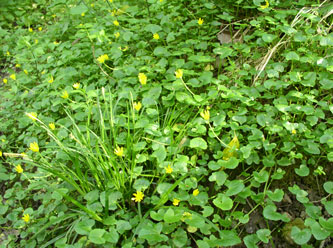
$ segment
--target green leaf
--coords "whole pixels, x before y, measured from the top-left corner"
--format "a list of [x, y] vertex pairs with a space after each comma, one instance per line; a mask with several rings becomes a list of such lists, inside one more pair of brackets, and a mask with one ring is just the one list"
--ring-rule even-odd
[[248, 235], [244, 237], [243, 241], [247, 248], [258, 248], [257, 244], [260, 240], [257, 236], [256, 234], [251, 234], [253, 235]]
[[276, 213], [277, 207], [274, 205], [268, 205], [264, 208], [263, 213], [263, 214], [266, 219], [276, 221], [281, 220], [285, 222], [289, 221], [289, 218], [288, 218], [277, 212]]
[[275, 38], [276, 40], [277, 36], [272, 34], [264, 33], [266, 34], [263, 34], [262, 38], [264, 42], [269, 43], [271, 43]]
[[78, 234], [83, 235], [88, 235], [92, 229], [93, 225], [94, 227], [95, 221], [91, 219], [85, 219], [87, 220], [83, 220], [79, 222], [75, 225], [74, 229]]
[[166, 48], [162, 47], [157, 47], [153, 50], [155, 51], [153, 52], [155, 56], [159, 56], [166, 57], [170, 55], [170, 54]]
[[84, 4], [80, 5], [70, 8], [70, 13], [74, 15], [81, 15], [83, 13], [87, 12], [88, 8], [84, 5], [82, 5]]
[[220, 171], [216, 172], [212, 173], [213, 174], [209, 177], [209, 181], [211, 182], [216, 181], [216, 182], [218, 186], [222, 186], [225, 182], [228, 176], [227, 175], [224, 171]]
[[320, 85], [321, 84], [323, 89], [328, 90], [332, 89], [333, 87], [333, 80], [327, 79], [329, 78], [325, 78], [319, 81]]
[[258, 174], [258, 172], [254, 172], [253, 175], [255, 180], [260, 183], [264, 183], [268, 181], [269, 177], [269, 173], [265, 170], [261, 170]]
[[205, 140], [199, 137], [195, 138], [190, 141], [190, 147], [193, 148], [199, 148], [204, 150], [207, 149], [207, 144]]
[[227, 57], [231, 55], [233, 51], [234, 50], [228, 47], [217, 47], [219, 48], [215, 48], [213, 51], [215, 54], [220, 55], [220, 59], [226, 58]]
[[207, 217], [211, 215], [212, 213], [213, 215], [214, 209], [214, 208], [210, 206], [203, 206], [203, 208], [202, 213], [203, 217]]
[[172, 238], [173, 244], [177, 247], [182, 247], [186, 245], [188, 239], [187, 234], [182, 228], [178, 228], [177, 231], [173, 232], [171, 236]]
[[237, 168], [238, 164], [239, 164], [239, 160], [237, 158], [233, 157], [230, 158], [230, 159], [226, 161], [224, 160], [223, 159], [220, 163], [222, 168], [229, 169], [233, 169]]
[[322, 228], [318, 222], [313, 219], [309, 218], [308, 217], [305, 221], [305, 225], [309, 227], [310, 227], [312, 234], [315, 238], [315, 239], [319, 240], [323, 240], [327, 238], [330, 234], [331, 233]]
[[107, 241], [103, 238], [103, 235], [107, 232], [103, 229], [92, 229], [94, 230], [90, 231], [89, 236], [90, 237], [88, 237], [91, 242], [97, 244], [103, 244]]
[[256, 233], [258, 237], [262, 242], [267, 243], [269, 242], [270, 236], [271, 233], [269, 229], [261, 229], [256, 232]]
[[329, 181], [325, 182], [323, 186], [325, 191], [330, 194], [333, 194], [333, 183], [332, 181]]
[[171, 208], [169, 208], [165, 213], [163, 218], [166, 223], [174, 223], [180, 221], [182, 217], [182, 213], [179, 211], [178, 210], [175, 214], [175, 211]]
[[109, 232], [108, 232], [103, 236], [107, 242], [113, 243], [115, 244], [117, 243], [119, 239], [119, 235], [115, 229], [116, 228], [111, 227], [110, 229], [109, 227]]
[[214, 61], [215, 59], [209, 56], [197, 55], [193, 55], [188, 58], [188, 59], [194, 62], [201, 63], [208, 63]]
[[168, 240], [167, 236], [161, 234], [162, 228], [163, 227], [162, 223], [154, 224], [148, 223], [150, 224], [143, 225], [141, 230], [139, 232], [138, 237], [147, 240], [149, 244], [153, 244], [158, 242], [162, 242]]
[[327, 230], [331, 232], [333, 232], [333, 218], [328, 218], [330, 219], [326, 220], [322, 217], [320, 217], [319, 220], [320, 225], [326, 229]]
[[273, 201], [280, 202], [282, 200], [284, 195], [284, 191], [281, 189], [275, 189], [275, 191], [273, 192], [269, 190], [268, 192], [267, 190], [267, 194], [269, 198]]
[[226, 185], [228, 188], [228, 189], [225, 194], [227, 195], [225, 196], [231, 196], [236, 195], [243, 190], [245, 186], [244, 185], [242, 180], [234, 180], [232, 181], [228, 181], [226, 184]]
[[302, 164], [301, 163], [300, 168], [295, 168], [295, 173], [300, 176], [304, 177], [308, 176], [310, 171], [308, 167], [304, 164]]
[[331, 162], [333, 162], [333, 152], [331, 152], [327, 154], [327, 159]]
[[286, 54], [286, 60], [294, 60], [298, 61], [300, 58], [298, 54], [295, 52], [293, 51]]
[[194, 227], [201, 228], [205, 223], [204, 219], [197, 214], [192, 214], [191, 218], [185, 219], [185, 222], [190, 226]]
[[223, 210], [230, 210], [232, 208], [233, 204], [233, 203], [232, 199], [224, 194], [219, 193], [217, 198], [213, 200], [213, 204], [219, 208]]
[[291, 237], [295, 242], [296, 244], [301, 245], [305, 244], [309, 241], [311, 237], [311, 233], [310, 229], [307, 228], [303, 229], [302, 230], [295, 226], [293, 226], [291, 232]]
[[221, 240], [219, 240], [218, 245], [221, 246], [225, 247], [229, 246], [233, 246], [238, 244], [242, 242], [241, 241], [240, 239], [234, 231], [230, 231], [224, 230], [225, 231], [221, 231], [220, 234]]
[[326, 210], [329, 214], [333, 216], [333, 201], [326, 201], [328, 202], [324, 202], [324, 205]]
[[157, 33], [162, 30], [162, 27], [158, 25], [154, 24], [149, 24], [145, 26], [144, 30], [153, 33], [151, 34]]
[[161, 145], [152, 155], [152, 157], [155, 157], [156, 158], [158, 163], [160, 164], [161, 163], [165, 160], [167, 154], [166, 153], [165, 147]]

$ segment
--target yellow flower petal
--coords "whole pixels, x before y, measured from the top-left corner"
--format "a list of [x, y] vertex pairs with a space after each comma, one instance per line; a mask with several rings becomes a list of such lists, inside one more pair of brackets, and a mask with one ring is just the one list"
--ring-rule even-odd
[[32, 142], [34, 143], [30, 143], [29, 147], [30, 145], [29, 149], [34, 152], [39, 152], [39, 147], [37, 143], [38, 142]]
[[136, 202], [141, 202], [143, 200], [144, 196], [143, 192], [139, 191], [135, 191], [137, 192], [133, 194], [133, 196], [132, 200], [134, 200]]

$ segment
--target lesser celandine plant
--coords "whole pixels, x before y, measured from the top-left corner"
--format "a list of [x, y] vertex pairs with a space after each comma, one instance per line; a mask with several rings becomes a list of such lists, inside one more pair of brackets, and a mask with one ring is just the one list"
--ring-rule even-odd
[[4, 190], [0, 196], [0, 247], [223, 247], [244, 246], [248, 247], [281, 246], [324, 247], [329, 245], [333, 230], [333, 183], [331, 177], [333, 156], [332, 103], [332, 5], [328, 0], [276, 1], [265, 0], [183, 1], [150, 0], [136, 1], [59, 1], [1, 1], [0, 30], [0, 56], [2, 63], [0, 86], [0, 188]]

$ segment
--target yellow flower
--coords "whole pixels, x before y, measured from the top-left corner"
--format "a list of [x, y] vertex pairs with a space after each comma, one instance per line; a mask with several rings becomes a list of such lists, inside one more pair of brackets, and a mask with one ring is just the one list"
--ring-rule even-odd
[[209, 121], [210, 117], [210, 113], [208, 109], [203, 111], [200, 113], [200, 114], [203, 119], [207, 121]]
[[3, 80], [4, 85], [5, 84], [9, 83], [8, 82], [8, 81], [5, 77]]
[[58, 45], [60, 43], [56, 41], [53, 42], [54, 45]]
[[85, 15], [85, 13], [81, 13], [81, 16], [84, 17]]
[[200, 193], [198, 189], [195, 189], [193, 192], [193, 196], [196, 196]]
[[68, 94], [67, 90], [64, 90], [62, 93], [61, 97], [65, 99], [68, 99], [69, 98], [69, 94]]
[[119, 26], [119, 22], [116, 20], [114, 22], [113, 20], [113, 24], [116, 26]]
[[49, 123], [49, 127], [51, 130], [55, 130], [55, 124], [53, 123]]
[[261, 9], [265, 9], [269, 7], [269, 2], [266, 0], [265, 1], [265, 5], [261, 5], [260, 9], [261, 7]]
[[139, 191], [135, 191], [137, 192], [133, 194], [133, 196], [132, 200], [134, 200], [136, 202], [141, 202], [143, 200], [144, 196], [143, 192]]
[[204, 19], [200, 18], [198, 20], [198, 25], [202, 25], [204, 21], [202, 20]]
[[223, 160], [228, 160], [232, 157], [236, 157], [237, 155], [237, 150], [239, 149], [240, 145], [239, 141], [236, 135], [234, 137], [223, 151], [222, 153], [223, 157], [222, 156]]
[[18, 68], [22, 66], [20, 64], [17, 64], [14, 66]]
[[31, 113], [26, 113], [26, 114], [30, 119], [34, 121], [37, 120], [37, 113], [35, 112], [29, 112]]
[[297, 132], [294, 128], [291, 132], [292, 134], [296, 134]]
[[138, 75], [139, 81], [141, 84], [142, 85], [146, 85], [147, 81], [147, 76], [143, 73], [139, 73]]
[[41, 31], [42, 31], [42, 27], [39, 27], [38, 30]]
[[114, 150], [114, 154], [120, 157], [122, 157], [124, 152], [124, 148], [122, 147], [117, 146]]
[[0, 157], [4, 156], [3, 155], [2, 151], [0, 149]]
[[16, 75], [15, 74], [11, 74], [10, 77], [11, 79], [16, 80]]
[[6, 53], [7, 56], [10, 56], [10, 52], [8, 50]]
[[24, 72], [27, 76], [28, 75], [28, 71], [25, 69], [24, 68]]
[[99, 56], [97, 59], [97, 60], [99, 63], [103, 63], [107, 60], [109, 59], [109, 58], [107, 54], [106, 54]]
[[28, 32], [33, 32], [33, 29], [31, 28], [27, 29], [30, 31]]
[[178, 206], [180, 202], [180, 200], [178, 199], [173, 199], [173, 204], [174, 206]]
[[15, 167], [15, 171], [20, 174], [23, 173], [23, 167], [22, 169], [21, 165], [18, 165]]
[[171, 174], [173, 170], [171, 166], [172, 165], [167, 165], [169, 166], [165, 167], [165, 170], [167, 174]]
[[117, 32], [114, 34], [116, 39], [119, 38], [120, 34], [121, 33]]
[[181, 69], [179, 69], [175, 71], [175, 74], [176, 78], [182, 78], [183, 74], [183, 70]]
[[160, 38], [158, 33], [154, 33], [153, 35], [153, 39], [158, 40]]
[[22, 218], [24, 222], [28, 223], [30, 220], [30, 215], [28, 214], [24, 214]]
[[39, 147], [37, 143], [35, 142], [31, 143], [30, 144], [30, 148], [29, 149], [34, 152], [39, 152]]
[[80, 87], [80, 83], [76, 82], [78, 83], [74, 83], [73, 86], [74, 89], [79, 89]]
[[141, 102], [137, 102], [139, 103], [134, 102], [133, 105], [134, 109], [138, 111], [140, 110], [142, 106]]
[[54, 81], [54, 79], [52, 75], [51, 74], [51, 78], [47, 81], [50, 83], [53, 83]]

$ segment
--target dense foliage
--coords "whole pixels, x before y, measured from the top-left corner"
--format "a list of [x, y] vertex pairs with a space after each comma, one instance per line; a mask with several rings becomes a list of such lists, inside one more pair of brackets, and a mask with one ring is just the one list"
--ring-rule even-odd
[[301, 0], [295, 1], [261, 0], [211, 1], [142, 0], [138, 1], [98, 0], [9, 0], [0, 2], [0, 42], [1, 46], [0, 95], [0, 247], [222, 247], [326, 247], [333, 233], [333, 91], [333, 40], [332, 25], [333, 4], [328, 1]]

